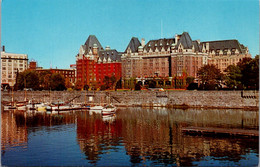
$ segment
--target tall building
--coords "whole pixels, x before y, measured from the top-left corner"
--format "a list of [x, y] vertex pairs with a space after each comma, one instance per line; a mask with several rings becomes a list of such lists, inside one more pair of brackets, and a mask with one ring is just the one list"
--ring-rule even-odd
[[[138, 48], [142, 46], [139, 40], [135, 37], [133, 37], [130, 41], [127, 47], [122, 55], [122, 74], [123, 78], [128, 78], [126, 79], [132, 78], [136, 78], [141, 76], [142, 68], [142, 60], [141, 55], [138, 54]], [[143, 41], [145, 40], [143, 39], [142, 39]]]
[[110, 47], [106, 47], [106, 49], [102, 51], [99, 51], [99, 56], [98, 61], [94, 66], [94, 71], [97, 83], [98, 83], [98, 86], [102, 86], [100, 85], [104, 84], [103, 81], [105, 77], [106, 76], [110, 77], [115, 76], [115, 77], [118, 81], [122, 76], [121, 56], [115, 49], [110, 49]]
[[165, 38], [161, 39], [151, 40], [146, 44], [143, 38], [141, 43], [137, 38], [132, 38], [130, 42], [122, 56], [123, 70], [123, 78], [129, 79], [130, 78], [136, 78], [143, 83], [149, 80], [154, 80], [154, 78], [157, 78], [156, 84], [164, 85], [172, 85], [173, 82], [176, 82], [176, 77], [179, 78], [184, 76], [191, 76], [196, 77], [198, 69], [207, 63], [207, 57], [206, 53], [202, 53], [200, 43], [197, 41], [193, 41], [187, 32], [185, 32], [180, 35], [175, 35], [175, 38]]
[[184, 32], [180, 35], [175, 35], [175, 42], [172, 46], [171, 56], [172, 66], [171, 68], [173, 76], [177, 76], [178, 77], [183, 76], [184, 73], [188, 76], [195, 77], [196, 79], [198, 70], [203, 66], [207, 64], [207, 53], [203, 52], [203, 48], [198, 40], [192, 40], [190, 36], [187, 32]]
[[10, 86], [14, 86], [16, 79], [17, 72], [22, 72], [28, 68], [28, 56], [27, 54], [23, 54], [9, 53], [5, 52], [4, 46], [3, 45], [3, 50], [1, 53], [1, 65], [2, 69], [1, 76], [1, 83], [4, 84], [9, 84]]
[[176, 83], [176, 78], [183, 79], [189, 76], [196, 78], [198, 77], [197, 73], [200, 68], [207, 64], [213, 64], [223, 72], [231, 64], [236, 64], [245, 57], [252, 57], [249, 53], [248, 48], [241, 44], [236, 40], [210, 41], [204, 42], [200, 42], [200, 40], [192, 40], [188, 32], [184, 32], [181, 34], [176, 34], [174, 38], [167, 38], [151, 40], [146, 44], [143, 38], [141, 43], [137, 38], [133, 37], [130, 41], [125, 51], [122, 55], [122, 74], [124, 79], [134, 78], [144, 83], [148, 80], [154, 80], [157, 78], [157, 84], [163, 80], [165, 86], [165, 81], [172, 86]]
[[114, 49], [110, 49], [110, 47], [106, 47], [104, 51], [102, 46], [98, 40], [95, 35], [90, 35], [84, 45], [81, 46], [79, 52], [76, 57], [77, 80], [81, 85], [82, 87], [86, 85], [90, 87], [98, 87], [103, 84], [104, 77], [107, 76], [112, 77], [110, 76], [115, 76], [118, 81], [121, 77], [122, 75], [121, 58], [121, 54], [119, 53]]
[[79, 52], [76, 57], [76, 61], [77, 77], [77, 81], [83, 86], [87, 85], [90, 86], [95, 81], [94, 68], [94, 63], [97, 62], [98, 58], [98, 52], [102, 50], [104, 50], [100, 43], [96, 37], [95, 35], [90, 35], [86, 41], [85, 44], [80, 46]]

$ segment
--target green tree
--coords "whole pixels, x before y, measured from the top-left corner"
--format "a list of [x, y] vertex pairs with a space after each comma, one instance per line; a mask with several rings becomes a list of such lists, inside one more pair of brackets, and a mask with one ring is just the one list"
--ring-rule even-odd
[[45, 71], [39, 74], [39, 85], [41, 89], [48, 90], [50, 89], [50, 85], [51, 77], [52, 73], [49, 71]]
[[223, 79], [223, 75], [220, 70], [213, 65], [206, 65], [202, 67], [198, 70], [198, 75], [200, 80], [202, 81], [201, 85], [200, 85], [202, 89], [216, 89], [216, 88], [221, 80]]
[[240, 68], [242, 76], [241, 80], [242, 84], [247, 88], [245, 89], [259, 89], [259, 55], [255, 55], [257, 56], [254, 59], [250, 58], [244, 58], [236, 65]]
[[37, 73], [35, 72], [37, 71], [28, 70], [26, 70], [20, 73], [19, 74], [17, 78], [17, 85], [18, 89], [23, 90], [25, 88], [32, 88], [34, 90], [38, 90], [39, 88], [39, 78]]
[[50, 86], [52, 90], [56, 90], [61, 91], [66, 89], [65, 84], [65, 80], [63, 76], [64, 75], [62, 75], [58, 73], [53, 73], [51, 76]]
[[225, 71], [226, 72], [225, 81], [226, 84], [228, 88], [233, 89], [242, 89], [242, 81], [241, 83], [242, 78], [242, 74], [240, 69], [239, 66], [233, 65], [231, 65], [227, 67]]

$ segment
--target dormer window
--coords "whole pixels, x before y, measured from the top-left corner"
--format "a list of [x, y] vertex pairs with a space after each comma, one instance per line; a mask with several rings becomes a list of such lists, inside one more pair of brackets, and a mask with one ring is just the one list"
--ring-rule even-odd
[[220, 50], [218, 50], [220, 49], [216, 50], [216, 56], [220, 56], [219, 55]]
[[157, 46], [157, 44], [154, 45]]
[[232, 47], [231, 54], [231, 55], [235, 55], [235, 50], [237, 49], [233, 48]]
[[223, 55], [227, 55], [227, 49], [224, 49], [223, 51]]

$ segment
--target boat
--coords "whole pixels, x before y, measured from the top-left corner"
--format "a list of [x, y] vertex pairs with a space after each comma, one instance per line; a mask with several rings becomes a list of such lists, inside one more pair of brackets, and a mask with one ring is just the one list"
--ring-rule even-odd
[[114, 114], [110, 115], [104, 115], [102, 116], [102, 120], [105, 122], [111, 122], [115, 121], [115, 119], [116, 115]]
[[115, 113], [116, 109], [116, 107], [111, 104], [110, 104], [106, 106], [102, 109], [102, 115], [110, 115]]
[[91, 105], [90, 110], [100, 110], [101, 111], [104, 107], [100, 105], [98, 106], [92, 106]]
[[4, 108], [4, 110], [10, 110], [17, 109], [17, 107], [12, 105], [5, 105]]

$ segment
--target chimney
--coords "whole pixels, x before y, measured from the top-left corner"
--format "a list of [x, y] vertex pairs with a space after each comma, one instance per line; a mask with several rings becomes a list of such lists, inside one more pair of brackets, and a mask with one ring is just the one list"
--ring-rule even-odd
[[105, 50], [110, 50], [110, 46], [106, 46]]
[[144, 47], [145, 45], [145, 39], [143, 37], [141, 40], [141, 46]]
[[209, 51], [209, 43], [207, 41], [206, 46], [206, 50]]

